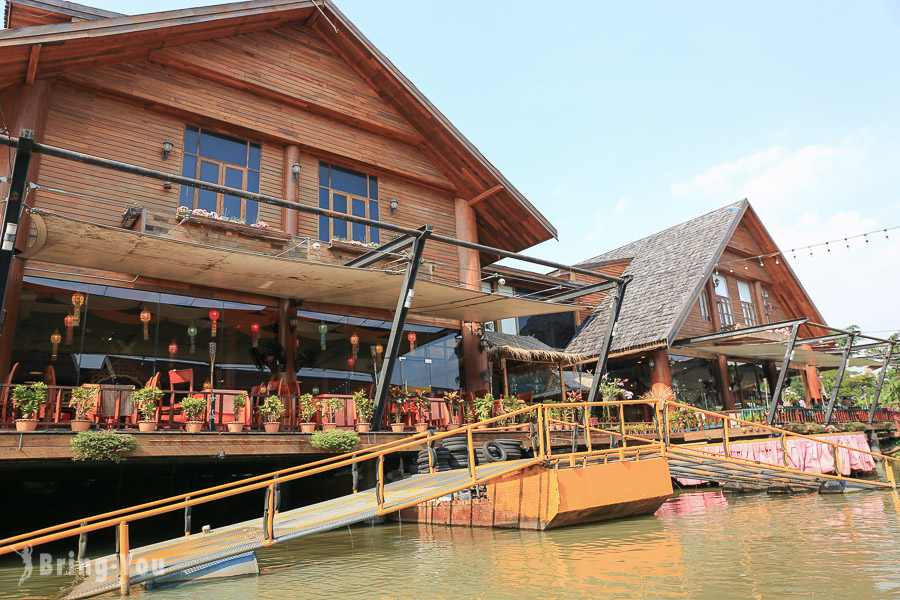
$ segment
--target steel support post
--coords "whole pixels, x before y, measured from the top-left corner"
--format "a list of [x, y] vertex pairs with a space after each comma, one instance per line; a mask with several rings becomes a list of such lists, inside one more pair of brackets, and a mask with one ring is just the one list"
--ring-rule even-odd
[[889, 345], [883, 362], [882, 369], [879, 375], [877, 383], [874, 397], [869, 410], [868, 421], [870, 425], [873, 423], [874, 418], [886, 374], [888, 370], [892, 355], [893, 345]]
[[27, 180], [34, 139], [34, 131], [23, 129], [20, 135], [15, 157], [6, 209], [4, 213], [0, 239], [0, 285], [2, 289], [0, 296], [0, 334], [3, 330], [7, 313], [5, 306], [8, 291], [9, 277], [12, 267], [12, 263], [16, 251], [15, 246], [26, 190]]
[[371, 431], [379, 431], [384, 415], [391, 378], [396, 365], [399, 354], [403, 331], [409, 311], [413, 301], [415, 283], [426, 240], [432, 233], [434, 227], [426, 226], [413, 243], [410, 261], [407, 267], [396, 309], [380, 375], [377, 382], [375, 397], [375, 408], [371, 423]]
[[851, 334], [847, 336], [847, 344], [842, 354], [842, 360], [836, 378], [829, 402], [827, 406], [824, 424], [827, 426], [830, 424], [835, 404], [838, 396], [841, 383], [853, 344], [854, 336]]
[[787, 345], [785, 354], [782, 363], [782, 368], [779, 374], [775, 388], [772, 395], [772, 400], [767, 417], [767, 425], [771, 426], [773, 422], [776, 411], [781, 400], [781, 394], [789, 367], [792, 354], [798, 337], [799, 329], [799, 324], [792, 325], [792, 331]]
[[[599, 386], [607, 371], [607, 361], [611, 346], [614, 333], [615, 326], [618, 320], [622, 305], [627, 283], [631, 280], [631, 276], [627, 276], [622, 283], [618, 283], [615, 293], [611, 315], [607, 322], [603, 340], [589, 395], [588, 402], [596, 402]], [[612, 400], [604, 398], [605, 401]]]

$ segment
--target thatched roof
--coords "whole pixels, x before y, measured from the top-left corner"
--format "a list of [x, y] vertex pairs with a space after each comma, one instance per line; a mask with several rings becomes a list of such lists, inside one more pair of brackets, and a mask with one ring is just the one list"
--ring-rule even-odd
[[485, 330], [484, 334], [488, 355], [491, 360], [502, 358], [523, 361], [534, 361], [560, 363], [564, 365], [570, 365], [589, 359], [587, 355], [579, 353], [570, 353], [557, 350], [532, 337], [507, 334]]

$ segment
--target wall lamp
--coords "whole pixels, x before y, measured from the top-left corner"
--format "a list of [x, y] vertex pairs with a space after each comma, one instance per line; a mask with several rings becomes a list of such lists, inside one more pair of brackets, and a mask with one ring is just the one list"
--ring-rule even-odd
[[299, 174], [301, 170], [301, 165], [298, 163], [294, 163], [291, 168], [292, 174], [292, 181], [297, 181]]
[[168, 159], [169, 154], [175, 146], [171, 141], [167, 140], [162, 143], [163, 149], [162, 157], [164, 161]]
[[396, 210], [398, 206], [398, 202], [395, 198], [390, 201], [389, 208], [389, 215], [393, 215]]

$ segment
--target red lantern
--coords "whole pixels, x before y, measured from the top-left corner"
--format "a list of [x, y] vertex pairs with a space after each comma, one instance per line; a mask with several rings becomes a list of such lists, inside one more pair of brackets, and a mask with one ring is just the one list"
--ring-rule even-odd
[[356, 360], [353, 358], [348, 358], [347, 361], [349, 367], [351, 371], [354, 370]]
[[258, 322], [252, 323], [250, 328], [252, 333], [252, 347], [257, 349], [258, 345], [258, 341], [260, 328]]
[[211, 330], [212, 335], [216, 335], [217, 329], [217, 321], [221, 315], [217, 309], [211, 309], [209, 312], [209, 317], [212, 323]]
[[145, 341], [149, 339], [148, 323], [149, 323], [151, 319], [151, 315], [150, 311], [145, 308], [140, 312], [140, 320], [143, 325], [143, 336]]
[[64, 322], [66, 330], [66, 344], [70, 346], [73, 342], [73, 336], [74, 318], [71, 313], [64, 318]]
[[169, 344], [168, 349], [171, 360], [172, 358], [173, 360], [176, 356], [178, 351], [178, 346], [175, 340], [173, 339], [171, 343]]
[[407, 338], [410, 344], [410, 351], [414, 351], [416, 346], [415, 347], [416, 341], [416, 333], [414, 332], [409, 332], [407, 336]]

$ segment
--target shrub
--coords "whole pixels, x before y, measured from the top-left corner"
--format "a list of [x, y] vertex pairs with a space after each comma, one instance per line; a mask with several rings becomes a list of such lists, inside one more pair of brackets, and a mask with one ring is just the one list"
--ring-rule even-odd
[[47, 386], [42, 382], [35, 382], [29, 386], [19, 385], [15, 387], [12, 393], [12, 402], [14, 407], [19, 409], [23, 419], [32, 419], [38, 412], [41, 405], [46, 401]]
[[844, 425], [845, 431], [857, 432], [862, 431], [866, 431], [867, 427], [865, 423], [853, 422], [852, 423], [848, 423]]
[[70, 440], [70, 445], [73, 455], [73, 460], [111, 460], [118, 463], [126, 459], [124, 454], [135, 450], [137, 446], [137, 440], [131, 434], [121, 434], [110, 431], [85, 431], [77, 434]]
[[259, 408], [259, 412], [266, 417], [268, 422], [274, 422], [281, 418], [285, 411], [285, 407], [277, 395], [272, 395], [265, 398], [262, 404]]
[[323, 422], [334, 423], [335, 421], [335, 413], [344, 406], [343, 400], [339, 398], [332, 398], [327, 400], [323, 399], [318, 403], [324, 419]]
[[360, 443], [360, 438], [356, 432], [347, 430], [334, 429], [326, 431], [316, 431], [310, 438], [310, 442], [312, 446], [320, 449], [331, 451], [336, 451], [342, 453], [348, 453]]
[[353, 397], [356, 409], [357, 419], [361, 422], [366, 422], [370, 421], [374, 413], [374, 403], [373, 399], [369, 398], [364, 390], [361, 390], [354, 392]]
[[300, 396], [299, 401], [300, 412], [302, 421], [307, 423], [311, 422], [318, 409], [318, 405], [314, 400], [313, 395], [308, 393]]
[[186, 421], [194, 421], [194, 422], [202, 420], [203, 414], [207, 407], [207, 400], [203, 397], [187, 397], [182, 400], [182, 408]]
[[140, 413], [144, 421], [151, 421], [155, 420], [157, 406], [159, 401], [163, 397], [163, 393], [158, 387], [146, 387], [135, 391], [133, 398], [133, 402], [137, 405], [139, 413]]
[[482, 397], [474, 399], [474, 407], [479, 421], [487, 420], [491, 417], [491, 413], [494, 405], [495, 400], [491, 392]]
[[92, 389], [79, 387], [72, 390], [69, 401], [69, 406], [76, 411], [76, 420], [86, 420], [85, 415], [95, 407], [94, 392], [96, 388]]

